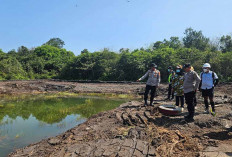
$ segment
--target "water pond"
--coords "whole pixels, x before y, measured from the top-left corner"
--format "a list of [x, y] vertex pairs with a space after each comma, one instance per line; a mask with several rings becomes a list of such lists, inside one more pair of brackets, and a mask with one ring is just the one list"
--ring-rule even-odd
[[44, 138], [55, 136], [73, 127], [86, 121], [86, 119], [93, 115], [103, 111], [111, 110], [117, 107], [121, 104], [127, 100], [125, 99], [120, 99], [105, 97], [88, 96], [72, 95], [67, 96], [52, 94], [38, 94], [40, 95], [22, 96], [13, 96], [1, 97], [0, 104], [0, 157], [6, 156], [16, 148], [20, 148], [35, 142], [39, 141]]

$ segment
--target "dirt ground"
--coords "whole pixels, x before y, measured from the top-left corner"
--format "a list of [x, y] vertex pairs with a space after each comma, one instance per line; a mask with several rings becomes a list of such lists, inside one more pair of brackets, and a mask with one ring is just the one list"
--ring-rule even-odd
[[[130, 101], [113, 110], [97, 114], [93, 116], [84, 123], [73, 128], [58, 136], [43, 140], [39, 142], [17, 150], [9, 155], [11, 157], [34, 156], [51, 157], [63, 156], [67, 157], [84, 156], [114, 156], [116, 157], [121, 156], [125, 157], [130, 156], [173, 156], [184, 156], [188, 157], [197, 156], [207, 156], [211, 157], [222, 156], [232, 156], [232, 90], [232, 84], [220, 84], [216, 89], [215, 95], [216, 109], [216, 117], [203, 113], [204, 109], [203, 101], [198, 92], [198, 104], [196, 109], [195, 122], [187, 123], [182, 117], [187, 114], [186, 106], [182, 115], [173, 117], [165, 116], [158, 112], [158, 106], [162, 104], [174, 104], [174, 101], [166, 101], [167, 85], [161, 85], [153, 107], [144, 107], [142, 101]], [[126, 84], [120, 83], [89, 83], [57, 82], [44, 80], [42, 81], [24, 81], [0, 82], [0, 94], [7, 94], [29, 93], [48, 92], [58, 92], [62, 91], [82, 93], [105, 93], [134, 94], [141, 98], [139, 94], [146, 85], [135, 83]]]
[[6, 81], [0, 82], [0, 93], [1, 95], [6, 94], [13, 94], [32, 93], [36, 93], [57, 92], [63, 92], [68, 91], [66, 92], [83, 93], [107, 93], [128, 94], [136, 94], [140, 88], [144, 87], [144, 83], [88, 83], [68, 82], [62, 82], [47, 80], [37, 80], [39, 81], [33, 80], [35, 81]]

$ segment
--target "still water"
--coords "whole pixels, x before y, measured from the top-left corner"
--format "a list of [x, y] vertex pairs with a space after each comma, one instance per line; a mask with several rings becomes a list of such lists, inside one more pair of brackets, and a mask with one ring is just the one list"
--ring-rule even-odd
[[126, 100], [118, 99], [111, 99], [104, 97], [74, 96], [41, 95], [37, 95], [35, 96], [13, 97], [1, 98], [0, 103], [0, 157], [4, 157], [6, 156], [15, 149], [23, 147], [29, 144], [37, 142], [44, 138], [55, 136], [77, 125], [82, 123], [91, 116], [100, 112], [110, 110], [116, 108]]

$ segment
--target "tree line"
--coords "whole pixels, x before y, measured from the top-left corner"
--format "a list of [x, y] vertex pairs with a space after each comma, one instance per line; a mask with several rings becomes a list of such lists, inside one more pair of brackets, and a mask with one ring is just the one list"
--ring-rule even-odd
[[213, 40], [203, 35], [202, 31], [198, 31], [188, 27], [184, 32], [184, 37], [181, 39], [175, 36], [161, 41], [157, 41], [146, 48], [141, 48], [133, 50], [122, 48], [117, 53], [105, 48], [102, 51], [90, 52], [86, 49], [82, 50], [80, 55], [75, 56], [74, 53], [63, 48], [65, 42], [58, 38], [53, 38], [39, 47], [29, 49], [23, 45], [16, 50], [12, 50], [6, 53], [0, 49], [0, 80], [37, 79], [49, 79], [82, 80], [125, 81], [135, 81], [147, 71], [151, 63], [156, 63], [161, 73], [162, 81], [166, 81], [168, 76], [167, 68], [171, 66], [175, 67], [177, 65], [187, 63], [191, 63], [197, 72], [201, 72], [203, 63], [211, 63], [213, 71], [216, 71], [222, 81], [232, 81], [232, 35], [226, 35]]

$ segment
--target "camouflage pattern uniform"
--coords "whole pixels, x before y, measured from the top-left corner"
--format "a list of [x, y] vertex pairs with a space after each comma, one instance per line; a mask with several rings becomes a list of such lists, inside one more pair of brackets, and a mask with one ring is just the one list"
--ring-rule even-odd
[[175, 73], [174, 79], [172, 81], [172, 86], [174, 91], [174, 95], [177, 96], [184, 96], [183, 84], [184, 82], [184, 76], [176, 74]]

